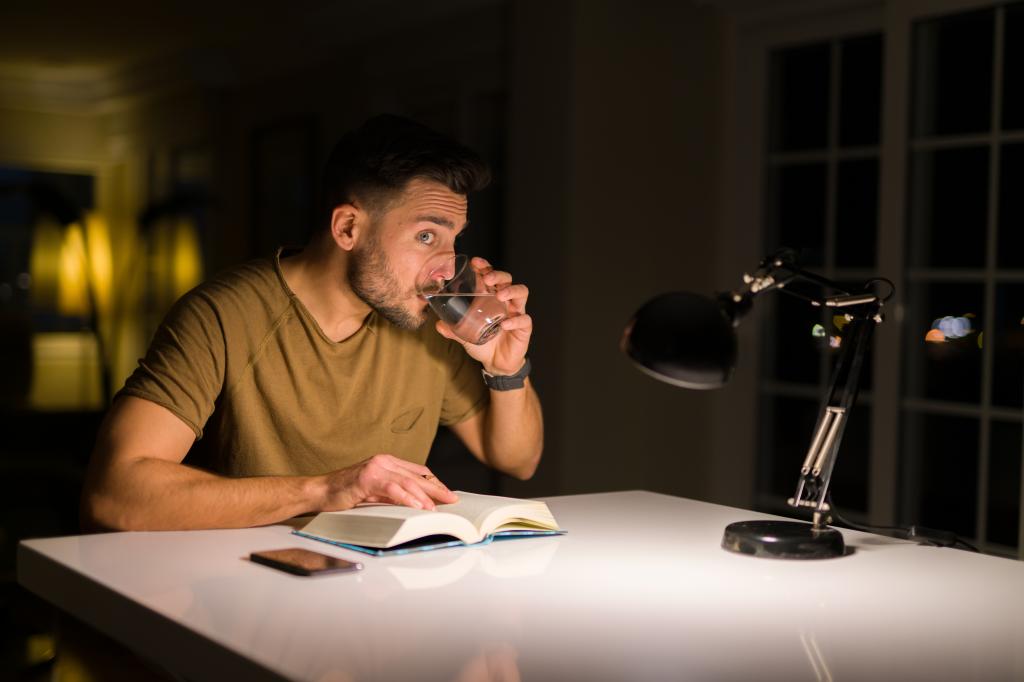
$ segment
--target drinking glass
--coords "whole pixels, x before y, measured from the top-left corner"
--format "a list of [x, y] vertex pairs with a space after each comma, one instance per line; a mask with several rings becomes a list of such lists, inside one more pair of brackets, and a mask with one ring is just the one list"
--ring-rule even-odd
[[499, 323], [508, 316], [506, 304], [495, 297], [495, 290], [484, 283], [482, 273], [475, 269], [467, 255], [450, 253], [432, 257], [422, 268], [416, 280], [417, 293], [426, 300], [438, 317], [449, 325], [458, 337], [472, 344], [483, 345], [500, 332]]

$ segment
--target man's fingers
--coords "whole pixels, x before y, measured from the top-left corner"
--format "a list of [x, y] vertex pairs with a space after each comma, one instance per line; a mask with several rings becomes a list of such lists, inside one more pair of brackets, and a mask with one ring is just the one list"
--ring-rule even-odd
[[490, 270], [483, 275], [484, 283], [489, 286], [498, 287], [512, 283], [512, 277], [510, 273], [502, 271]]
[[398, 480], [393, 480], [385, 485], [385, 493], [397, 503], [414, 508], [432, 510], [435, 508], [435, 504], [425, 492], [413, 483], [400, 484]]
[[431, 474], [423, 477], [423, 482], [428, 488], [428, 493], [433, 499], [447, 504], [451, 504], [458, 501], [458, 496], [436, 477]]
[[428, 467], [392, 456], [381, 460], [382, 465], [391, 472], [403, 478], [403, 484], [416, 486], [418, 490], [422, 490], [431, 498], [446, 503], [455, 503], [458, 498], [443, 482], [434, 475]]
[[417, 491], [422, 492], [429, 500], [450, 504], [455, 502], [459, 499], [449, 488], [428, 470], [426, 474], [418, 474], [400, 470], [394, 473], [402, 477], [403, 485], [415, 487]]
[[510, 317], [505, 319], [500, 322], [501, 329], [505, 331], [524, 330], [532, 330], [533, 324], [532, 319], [529, 315], [523, 314]]
[[386, 468], [395, 471], [406, 471], [421, 476], [431, 475], [432, 473], [429, 468], [424, 465], [399, 458], [392, 455], [386, 455], [386, 459], [382, 461]]
[[529, 290], [527, 286], [520, 284], [516, 284], [497, 289], [495, 296], [499, 301], [515, 302], [518, 307], [524, 308], [529, 295]]

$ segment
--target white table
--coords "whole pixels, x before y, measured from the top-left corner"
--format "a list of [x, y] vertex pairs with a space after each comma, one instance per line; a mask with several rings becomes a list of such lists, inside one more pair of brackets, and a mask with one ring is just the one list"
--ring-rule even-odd
[[[723, 526], [737, 520], [770, 516], [642, 491], [549, 498], [548, 503], [568, 535], [378, 559], [291, 535], [287, 524], [246, 530], [106, 534], [26, 541], [19, 548], [18, 575], [23, 586], [185, 679], [404, 680], [501, 679], [546, 680], [1024, 680], [1024, 563], [954, 550], [918, 546], [858, 532], [843, 531], [853, 555], [826, 561], [765, 560], [728, 553], [719, 547]], [[247, 561], [250, 551], [299, 546], [364, 562], [362, 573], [302, 579]]]

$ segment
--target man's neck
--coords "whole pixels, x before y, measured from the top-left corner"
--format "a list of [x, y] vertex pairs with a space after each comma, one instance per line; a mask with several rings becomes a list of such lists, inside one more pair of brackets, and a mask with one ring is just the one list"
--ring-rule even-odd
[[288, 286], [307, 309], [326, 336], [334, 342], [340, 342], [353, 335], [364, 323], [371, 309], [349, 288], [347, 278], [348, 254], [337, 247], [332, 241], [314, 238], [306, 248], [295, 254], [281, 260], [281, 271]]

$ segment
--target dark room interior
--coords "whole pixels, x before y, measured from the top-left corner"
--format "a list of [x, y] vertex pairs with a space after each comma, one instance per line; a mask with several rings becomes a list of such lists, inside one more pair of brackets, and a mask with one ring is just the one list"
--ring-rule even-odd
[[[6, 488], [0, 508], [0, 680], [230, 679], [250, 668], [172, 664], [24, 584], [19, 542], [83, 534], [79, 502], [100, 424], [176, 300], [217, 273], [309, 241], [323, 218], [321, 173], [336, 141], [374, 115], [397, 113], [474, 150], [490, 166], [491, 184], [468, 198], [470, 229], [457, 245], [529, 286], [531, 384], [543, 404], [544, 452], [536, 472], [525, 481], [479, 463], [452, 429], [439, 428], [428, 458], [430, 470], [451, 489], [523, 499], [641, 491], [744, 510], [744, 515], [813, 518], [791, 500], [810, 469], [802, 466], [859, 328], [871, 326], [853, 372], [855, 408], [842, 414], [821, 492], [831, 523], [994, 562], [993, 574], [1020, 580], [1024, 536], [1024, 106], [1024, 3], [983, 0], [450, 0], [319, 0], [231, 3], [38, 0], [0, 8], [0, 419], [0, 470]], [[606, 650], [585, 661], [519, 645], [508, 657], [504, 638], [478, 662], [400, 674], [385, 665], [328, 670], [250, 658], [266, 679], [622, 679], [646, 651]], [[669, 380], [637, 359], [641, 305], [666, 292], [691, 292], [748, 307], [728, 319], [727, 342], [692, 324], [674, 330], [671, 348], [734, 345], [721, 389]], [[805, 675], [769, 658], [767, 679], [858, 679], [869, 672], [946, 680], [890, 651], [889, 668], [860, 667], [810, 626], [793, 636]], [[766, 616], [748, 616], [739, 640], [760, 643], [719, 668], [681, 663], [660, 649], [632, 679], [753, 679], [750, 666], [781, 638]], [[620, 561], [638, 582], [670, 569], [629, 562], [629, 549], [611, 540], [584, 557], [598, 564]], [[562, 606], [594, 617], [583, 630], [601, 642], [600, 622], [643, 620], [639, 613], [586, 609], [585, 591]], [[1023, 679], [1020, 653], [975, 669], [966, 679]], [[853, 576], [838, 575], [837, 619], [860, 624]], [[729, 621], [723, 614], [679, 651], [719, 648]], [[846, 563], [893, 550], [847, 534]], [[731, 567], [720, 572], [739, 581], [790, 579], [784, 567], [742, 574]], [[682, 627], [645, 592], [645, 617], [657, 627]], [[497, 596], [481, 604], [524, 629], [543, 617], [508, 614]], [[483, 571], [517, 543], [498, 543], [465, 574]], [[843, 307], [864, 292], [877, 294], [864, 321]], [[944, 591], [956, 576], [940, 562], [925, 583]], [[139, 661], [99, 653], [92, 664], [82, 650], [126, 646]], [[678, 579], [697, 581], [715, 567], [695, 559]], [[780, 622], [792, 587], [766, 601]], [[968, 641], [948, 673], [983, 654]], [[1018, 615], [1003, 634], [1019, 643], [1024, 623]], [[805, 284], [778, 281], [793, 268], [809, 274]], [[554, 576], [569, 546], [544, 559]], [[369, 618], [366, 632], [387, 637], [383, 620]], [[134, 610], [109, 616], [131, 629]], [[1018, 589], [1000, 608], [1024, 607]], [[418, 637], [407, 622], [393, 637]], [[380, 560], [365, 558], [365, 579]], [[936, 622], [956, 620], [936, 607]]]

